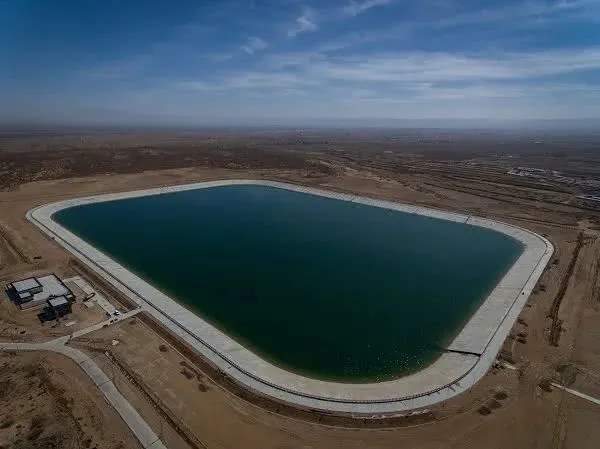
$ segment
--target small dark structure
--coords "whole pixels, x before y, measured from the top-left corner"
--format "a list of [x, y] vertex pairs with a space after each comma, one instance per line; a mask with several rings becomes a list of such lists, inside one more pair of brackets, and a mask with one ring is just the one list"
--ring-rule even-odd
[[61, 317], [67, 314], [71, 313], [71, 303], [65, 296], [59, 296], [61, 297], [53, 298], [48, 300], [48, 305], [52, 310], [57, 317]]
[[71, 305], [71, 301], [64, 296], [61, 296], [53, 298], [47, 300], [47, 304], [42, 311], [38, 316], [41, 322], [57, 319], [71, 313], [72, 312]]

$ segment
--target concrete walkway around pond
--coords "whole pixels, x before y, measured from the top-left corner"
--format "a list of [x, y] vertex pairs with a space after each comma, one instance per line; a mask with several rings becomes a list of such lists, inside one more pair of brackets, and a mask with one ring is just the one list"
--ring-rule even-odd
[[[139, 441], [142, 447], [146, 449], [161, 449], [166, 447], [150, 427], [129, 402], [118, 390], [114, 384], [98, 366], [91, 357], [79, 350], [66, 345], [71, 336], [64, 336], [47, 342], [39, 343], [15, 342], [17, 343], [0, 342], [0, 351], [51, 351], [68, 357], [78, 364], [100, 390], [110, 405], [116, 410]], [[83, 335], [101, 328], [106, 325], [113, 324], [108, 320], [74, 333], [73, 337]], [[122, 315], [122, 320], [139, 313], [139, 309]]]
[[[493, 364], [502, 345], [553, 253], [553, 245], [544, 237], [517, 226], [483, 218], [445, 211], [266, 180], [223, 180], [70, 199], [40, 206], [28, 211], [27, 218], [45, 233], [114, 287], [134, 301], [143, 309], [222, 371], [244, 387], [272, 398], [301, 408], [357, 416], [393, 416], [424, 408], [448, 399], [467, 390], [481, 378]], [[338, 383], [309, 378], [286, 370], [265, 360], [184, 307], [137, 275], [53, 220], [53, 215], [63, 209], [87, 204], [231, 185], [254, 185], [265, 186], [460, 223], [491, 229], [509, 236], [522, 243], [523, 253], [496, 286], [442, 355], [435, 362], [418, 372], [391, 381], [360, 384]]]

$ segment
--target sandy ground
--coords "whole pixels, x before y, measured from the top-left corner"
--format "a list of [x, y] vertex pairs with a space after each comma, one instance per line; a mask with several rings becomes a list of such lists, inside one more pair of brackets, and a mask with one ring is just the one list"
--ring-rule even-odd
[[94, 385], [81, 372], [79, 367], [69, 359], [59, 355], [44, 353], [0, 353], [0, 447], [29, 449], [72, 448], [103, 448], [120, 449], [140, 447], [118, 414], [111, 408], [106, 405], [104, 398]]
[[[97, 355], [95, 361], [112, 373], [115, 360], [144, 381], [144, 386], [128, 393], [149, 422], [156, 422], [159, 418], [142, 391], [146, 389], [157, 393], [164, 411], [181, 417], [187, 428], [207, 447], [229, 448], [236, 447], [243, 441], [247, 448], [288, 448], [301, 447], [324, 448], [357, 448], [366, 447], [393, 448], [405, 443], [409, 447], [417, 443], [421, 447], [505, 447], [535, 447], [526, 429], [533, 424], [550, 436], [553, 425], [547, 421], [548, 413], [559, 403], [552, 393], [545, 394], [534, 385], [523, 385], [519, 378], [519, 372], [506, 369], [497, 369], [477, 386], [477, 390], [436, 410], [434, 419], [430, 422], [417, 425], [409, 422], [382, 429], [353, 429], [320, 424], [258, 407], [233, 395], [199, 370], [173, 347], [136, 319], [95, 333], [75, 345]], [[175, 434], [169, 434], [165, 440], [170, 447], [187, 447]], [[490, 407], [491, 413], [485, 416], [478, 412], [482, 406]], [[127, 381], [118, 368], [114, 372], [120, 376], [117, 386]], [[540, 447], [548, 447], [549, 440], [540, 439]], [[112, 340], [118, 340], [119, 344], [112, 347]], [[103, 351], [109, 351], [112, 356], [106, 357]], [[491, 445], [492, 439], [497, 441], [497, 446]]]
[[[7, 261], [0, 270], [0, 277], [5, 280], [24, 272], [49, 270], [71, 276], [67, 254], [24, 220], [26, 210], [36, 205], [75, 196], [212, 179], [256, 177], [321, 186], [330, 189], [484, 215], [524, 226], [548, 237], [556, 247], [556, 253], [504, 346], [503, 354], [517, 369], [494, 369], [469, 392], [432, 409], [427, 420], [398, 422], [376, 429], [356, 421], [333, 426], [323, 417], [306, 418], [276, 407], [261, 408], [223, 388], [222, 383], [188, 359], [137, 319], [87, 335], [86, 340], [76, 343], [90, 352], [157, 432], [170, 447], [249, 448], [481, 448], [595, 448], [600, 444], [599, 407], [562, 391], [545, 387], [549, 379], [559, 380], [584, 393], [600, 397], [600, 312], [598, 270], [598, 214], [572, 206], [557, 192], [507, 184], [497, 179], [455, 179], [428, 173], [401, 173], [372, 168], [362, 170], [350, 164], [338, 168], [338, 175], [313, 177], [300, 170], [238, 170], [191, 168], [142, 173], [42, 181], [21, 185], [12, 192], [0, 192], [0, 225], [9, 239], [0, 240], [0, 252]], [[586, 237], [580, 252], [573, 262], [573, 254], [580, 231]], [[552, 329], [559, 329], [556, 345], [549, 342]], [[2, 318], [13, 319], [1, 308]], [[23, 253], [20, 259], [13, 247]], [[559, 295], [563, 300], [553, 307]], [[566, 284], [564, 295], [558, 294]]]
[[[60, 319], [41, 323], [37, 315], [41, 312], [42, 306], [24, 310], [19, 309], [15, 304], [10, 301], [4, 289], [0, 290], [0, 314], [2, 318], [0, 322], [0, 338], [4, 341], [41, 341], [69, 334], [73, 332], [90, 326], [106, 319], [104, 310], [99, 306], [95, 304], [91, 307], [87, 307], [83, 302], [84, 294], [77, 286], [71, 283], [66, 284], [75, 294], [75, 301], [72, 305], [72, 313]], [[25, 273], [22, 277], [47, 274], [48, 270], [33, 270]], [[3, 284], [14, 279], [8, 277], [4, 278], [0, 270], [0, 283]]]

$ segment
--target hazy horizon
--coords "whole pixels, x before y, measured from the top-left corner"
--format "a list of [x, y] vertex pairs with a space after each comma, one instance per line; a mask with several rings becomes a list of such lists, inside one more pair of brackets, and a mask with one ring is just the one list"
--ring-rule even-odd
[[126, 123], [115, 121], [79, 123], [73, 122], [28, 122], [0, 123], [0, 132], [31, 132], [42, 131], [61, 132], [65, 131], [76, 132], [175, 132], [197, 132], [227, 130], [236, 131], [286, 130], [290, 131], [311, 130], [372, 130], [393, 131], [410, 130], [425, 131], [429, 130], [468, 131], [499, 131], [531, 133], [546, 132], [567, 133], [571, 131], [600, 134], [600, 119], [518, 119], [501, 121], [468, 119], [388, 119], [384, 118], [358, 119], [315, 118], [284, 121], [273, 120], [238, 122], [208, 122], [195, 124], [182, 122], [171, 123], [157, 122], [144, 122]]

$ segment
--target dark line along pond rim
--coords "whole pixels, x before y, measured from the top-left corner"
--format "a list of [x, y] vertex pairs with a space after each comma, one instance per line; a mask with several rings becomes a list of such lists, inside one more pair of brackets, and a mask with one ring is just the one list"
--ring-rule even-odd
[[278, 189], [273, 187], [240, 185], [208, 188], [77, 206], [55, 213], [55, 220], [267, 360], [290, 371], [314, 378], [356, 383], [389, 380], [421, 370], [436, 359], [522, 252], [522, 244], [499, 232], [475, 226]]

